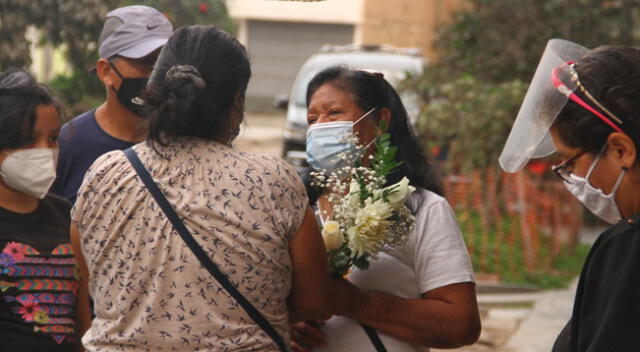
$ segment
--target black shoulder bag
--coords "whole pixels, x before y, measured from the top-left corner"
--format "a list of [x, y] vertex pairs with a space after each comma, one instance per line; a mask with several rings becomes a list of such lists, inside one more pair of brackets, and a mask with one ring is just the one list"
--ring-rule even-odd
[[364, 330], [374, 346], [377, 352], [387, 352], [387, 351], [382, 341], [376, 331], [371, 327], [367, 325], [361, 323], [361, 325]]
[[288, 352], [283, 340], [266, 318], [244, 297], [198, 244], [153, 180], [151, 176], [138, 157], [133, 149], [130, 148], [124, 151], [125, 155], [150, 193], [154, 198], [181, 237], [200, 262], [210, 273], [224, 288], [227, 292], [233, 296], [256, 324], [262, 328], [265, 332], [276, 344], [282, 352]]

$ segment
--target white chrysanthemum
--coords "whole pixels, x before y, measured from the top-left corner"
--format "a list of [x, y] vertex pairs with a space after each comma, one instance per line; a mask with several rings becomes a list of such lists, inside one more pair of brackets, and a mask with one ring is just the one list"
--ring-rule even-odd
[[372, 202], [368, 198], [364, 208], [359, 209], [355, 218], [354, 224], [347, 229], [348, 245], [352, 252], [352, 257], [356, 258], [366, 254], [375, 254], [381, 249], [385, 242], [391, 222], [387, 220], [392, 211], [388, 203], [381, 200]]

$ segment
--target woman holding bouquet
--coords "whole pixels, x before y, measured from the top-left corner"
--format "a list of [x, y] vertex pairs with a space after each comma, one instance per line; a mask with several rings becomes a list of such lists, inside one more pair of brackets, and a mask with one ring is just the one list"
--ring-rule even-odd
[[[336, 137], [346, 132], [356, 137], [363, 153], [361, 163], [366, 166], [376, 148], [374, 141], [384, 127], [390, 138], [390, 144], [398, 148], [394, 160], [401, 163], [396, 170], [386, 177], [387, 185], [396, 184], [405, 177], [416, 190], [405, 202], [415, 220], [415, 225], [402, 244], [392, 249], [383, 250], [370, 260], [368, 269], [364, 270], [353, 268], [346, 279], [336, 278], [333, 282], [333, 317], [321, 326], [321, 330], [310, 323], [299, 323], [293, 328], [294, 351], [370, 351], [420, 351], [424, 347], [451, 348], [474, 343], [480, 334], [480, 323], [475, 293], [473, 273], [465, 245], [453, 212], [444, 198], [437, 175], [428, 162], [408, 123], [407, 114], [397, 93], [382, 75], [336, 67], [331, 67], [317, 74], [309, 84], [307, 95], [309, 132], [307, 138], [308, 159], [313, 168], [328, 173], [340, 171], [351, 165], [339, 156], [354, 149], [353, 142]], [[315, 203], [317, 215], [323, 223], [332, 213], [328, 191], [320, 196]]]

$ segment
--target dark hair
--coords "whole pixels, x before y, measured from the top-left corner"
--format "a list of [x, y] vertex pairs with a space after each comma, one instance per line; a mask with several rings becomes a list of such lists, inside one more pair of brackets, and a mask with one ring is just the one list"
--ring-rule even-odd
[[40, 84], [26, 71], [14, 68], [10, 68], [0, 74], [0, 150], [19, 148], [31, 142], [34, 126], [36, 122], [36, 108], [40, 105], [46, 105], [53, 104], [58, 112], [61, 113], [61, 105], [52, 95], [45, 85]]
[[[640, 151], [640, 50], [632, 47], [616, 46], [604, 46], [595, 49], [576, 62], [574, 67], [583, 86], [597, 101], [624, 122], [619, 127], [634, 140], [635, 147]], [[580, 148], [595, 153], [605, 144], [609, 135], [614, 131], [611, 127], [594, 115], [570, 99], [558, 116], [553, 126], [564, 143], [573, 148]], [[576, 93], [587, 103], [602, 113], [580, 90], [576, 88]]]
[[244, 46], [226, 32], [215, 27], [198, 25], [181, 28], [175, 31], [161, 51], [151, 76], [145, 97], [149, 122], [148, 142], [157, 151], [155, 144], [165, 146], [172, 137], [196, 137], [214, 140], [226, 135], [233, 126], [233, 121], [229, 118], [238, 94], [243, 99], [251, 73], [249, 61]]
[[429, 162], [422, 147], [413, 132], [409, 123], [406, 110], [396, 90], [383, 78], [382, 74], [349, 69], [341, 66], [332, 66], [315, 75], [308, 85], [306, 100], [308, 106], [313, 95], [321, 86], [328, 83], [353, 95], [356, 105], [364, 111], [368, 111], [375, 107], [389, 109], [391, 113], [391, 120], [387, 130], [392, 144], [397, 147], [396, 161], [402, 163], [397, 170], [388, 176], [387, 183], [392, 184], [400, 181], [403, 177], [407, 177], [413, 186], [420, 187], [438, 194], [443, 195], [441, 180], [433, 166]]

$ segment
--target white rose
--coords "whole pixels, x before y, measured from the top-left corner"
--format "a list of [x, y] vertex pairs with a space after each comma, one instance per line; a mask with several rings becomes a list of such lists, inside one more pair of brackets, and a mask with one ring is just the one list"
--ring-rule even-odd
[[415, 191], [415, 187], [409, 185], [409, 180], [404, 176], [399, 182], [386, 188], [394, 191], [387, 197], [387, 198], [391, 207], [394, 209], [397, 209], [403, 206], [410, 195]]
[[326, 249], [328, 250], [332, 250], [340, 248], [342, 246], [344, 239], [342, 234], [340, 230], [340, 226], [338, 222], [333, 220], [329, 220], [324, 223], [322, 231], [322, 235]]

